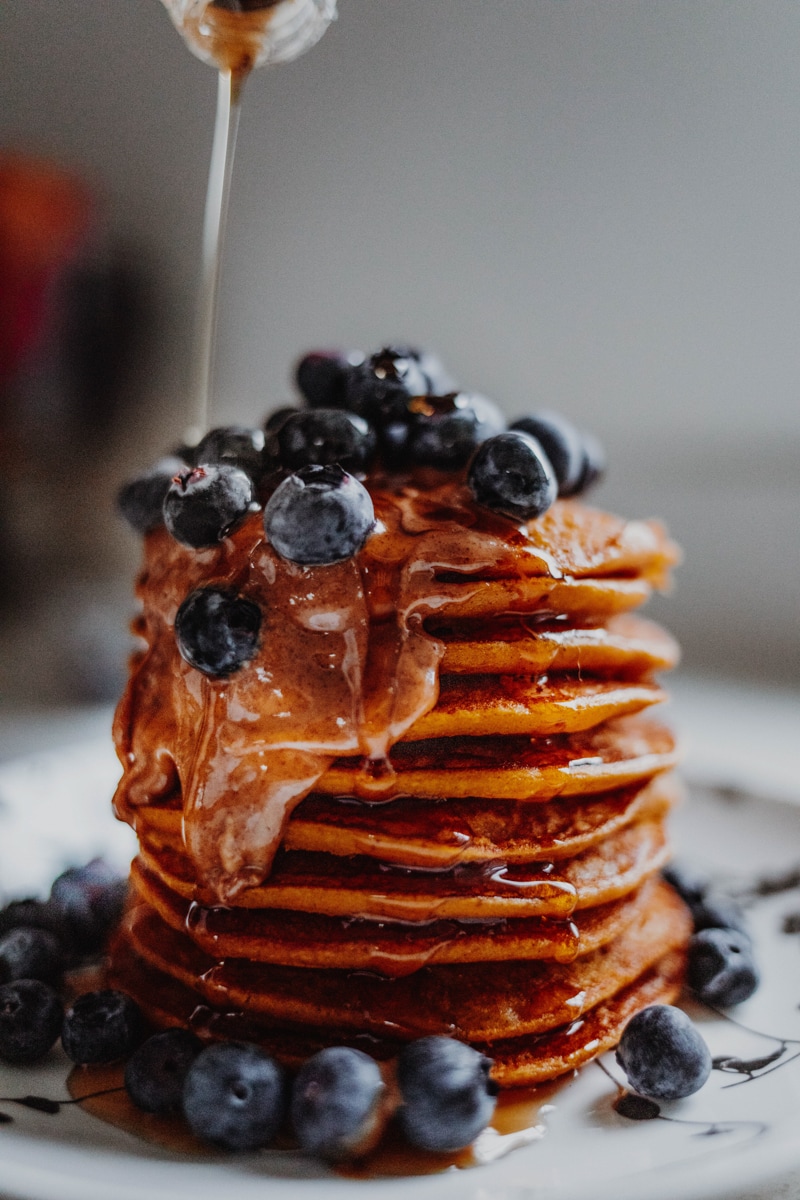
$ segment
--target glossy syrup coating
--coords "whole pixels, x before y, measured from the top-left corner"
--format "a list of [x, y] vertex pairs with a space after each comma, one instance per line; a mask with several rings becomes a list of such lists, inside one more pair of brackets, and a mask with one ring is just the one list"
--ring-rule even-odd
[[[260, 514], [253, 514], [218, 545], [197, 551], [180, 545], [160, 529], [148, 536], [146, 569], [139, 582], [147, 647], [136, 661], [116, 718], [115, 737], [125, 772], [115, 801], [119, 815], [133, 821], [137, 806], [156, 802], [181, 786], [186, 847], [200, 878], [224, 900], [259, 883], [268, 871], [290, 812], [341, 756], [355, 756], [380, 764], [399, 740], [434, 707], [439, 693], [438, 668], [445, 647], [423, 627], [425, 617], [472, 609], [471, 601], [499, 590], [504, 605], [508, 589], [541, 591], [577, 576], [634, 571], [659, 583], [675, 555], [658, 526], [594, 514], [557, 512], [526, 528], [481, 512], [458, 481], [430, 489], [370, 486], [377, 524], [357, 558], [318, 568], [303, 568], [278, 556], [265, 538]], [[263, 613], [257, 653], [248, 666], [219, 682], [204, 676], [181, 658], [173, 629], [178, 609], [191, 592], [214, 583], [252, 602]]]

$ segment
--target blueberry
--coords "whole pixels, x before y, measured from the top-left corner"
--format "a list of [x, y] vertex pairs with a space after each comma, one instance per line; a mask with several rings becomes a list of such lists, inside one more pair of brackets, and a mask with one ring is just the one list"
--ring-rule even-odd
[[364, 1052], [346, 1047], [330, 1047], [317, 1053], [304, 1064], [296, 1078], [292, 1091], [290, 1112], [294, 1130], [303, 1150], [333, 1162], [360, 1157], [373, 1148], [381, 1134], [383, 1126], [383, 1103], [386, 1089], [378, 1064]]
[[64, 954], [60, 943], [53, 933], [42, 929], [18, 927], [0, 937], [0, 984], [20, 979], [34, 979], [47, 983], [56, 983], [64, 969]]
[[117, 990], [105, 989], [86, 993], [78, 997], [66, 1012], [61, 1035], [64, 1051], [72, 1061], [79, 1064], [110, 1063], [127, 1057], [139, 1041], [142, 1028], [142, 1018], [139, 1008], [129, 996]]
[[696, 932], [707, 929], [734, 930], [747, 936], [746, 920], [741, 907], [735, 899], [722, 893], [709, 890], [700, 898], [689, 905], [692, 915]]
[[124, 1074], [125, 1088], [130, 1098], [137, 1107], [147, 1112], [163, 1114], [180, 1111], [184, 1084], [189, 1069], [202, 1049], [202, 1043], [191, 1033], [185, 1029], [174, 1028], [151, 1036], [136, 1049], [126, 1064]]
[[128, 882], [102, 859], [97, 858], [84, 865], [66, 870], [53, 883], [48, 904], [60, 918], [62, 928], [68, 931], [68, 938], [72, 957], [85, 957], [99, 951], [121, 917]]
[[714, 1006], [727, 1007], [738, 1004], [749, 998], [756, 990], [759, 984], [759, 975], [753, 959], [751, 942], [747, 935], [733, 929], [709, 928], [694, 935], [690, 942], [689, 951], [688, 983], [701, 1000]]
[[285, 420], [290, 416], [297, 413], [301, 410], [293, 406], [284, 406], [275, 410], [267, 416], [264, 424], [265, 434], [276, 433], [280, 428]]
[[663, 878], [667, 881], [690, 908], [702, 901], [709, 888], [709, 880], [706, 875], [679, 861], [674, 861], [665, 866], [662, 871]]
[[21, 979], [0, 986], [0, 1059], [15, 1065], [28, 1065], [39, 1061], [53, 1046], [60, 1033], [63, 1019], [63, 1007], [56, 993], [49, 985], [37, 980]]
[[345, 397], [347, 377], [352, 368], [363, 363], [363, 355], [357, 352], [347, 353], [339, 351], [316, 351], [307, 354], [299, 360], [295, 372], [295, 378], [300, 391], [311, 407], [334, 408], [347, 408]]
[[63, 940], [64, 929], [61, 915], [49, 901], [28, 898], [12, 901], [0, 911], [0, 935], [19, 927], [45, 929], [55, 934], [59, 939]]
[[708, 1078], [712, 1067], [712, 1058], [706, 1043], [685, 1013], [676, 1007], [665, 1005], [653, 1005], [638, 1013], [626, 1026], [616, 1052], [617, 1061], [624, 1071], [633, 1090], [650, 1098], [667, 1100], [678, 1099], [692, 1094], [700, 1089]]
[[234, 1151], [249, 1151], [263, 1147], [273, 1140], [282, 1123], [286, 1107], [286, 1085], [283, 1071], [271, 1057], [254, 1045], [232, 1042], [213, 1044], [202, 1050], [188, 1071], [183, 1089], [183, 1110], [192, 1132], [198, 1137]]
[[437, 390], [422, 367], [420, 351], [404, 346], [388, 346], [379, 351], [362, 364], [351, 369], [346, 375], [344, 403], [346, 407], [379, 426], [390, 422], [407, 420], [409, 399], [416, 396], [424, 396]]
[[417, 1147], [432, 1151], [451, 1152], [468, 1146], [490, 1121], [496, 1104], [497, 1086], [490, 1076], [492, 1061], [469, 1046], [449, 1038], [432, 1036], [417, 1040], [405, 1046], [398, 1057], [397, 1076], [402, 1099], [399, 1117], [408, 1140]]
[[252, 659], [257, 652], [261, 622], [261, 611], [255, 603], [225, 589], [203, 588], [191, 593], [178, 609], [175, 621], [175, 635], [180, 654], [192, 666], [209, 676], [223, 678], [231, 675]]
[[483, 396], [463, 393], [453, 393], [442, 397], [430, 396], [416, 398], [409, 402], [410, 419], [407, 455], [411, 464], [432, 466], [447, 470], [460, 468], [466, 464], [478, 445], [505, 429], [504, 418], [495, 404]]
[[318, 408], [289, 414], [270, 438], [269, 455], [285, 469], [292, 471], [311, 465], [328, 465], [337, 464], [345, 470], [358, 474], [366, 471], [374, 454], [376, 443], [374, 431], [363, 418], [343, 410]]
[[584, 443], [578, 430], [567, 420], [555, 413], [544, 411], [518, 420], [511, 425], [509, 429], [524, 432], [538, 441], [550, 461], [558, 485], [559, 495], [568, 496], [574, 493], [584, 467]]
[[265, 438], [263, 430], [239, 425], [233, 425], [214, 428], [207, 432], [195, 448], [193, 460], [196, 463], [233, 466], [247, 474], [254, 482], [259, 480], [264, 470], [264, 454]]
[[245, 516], [254, 500], [253, 484], [249, 476], [237, 467], [225, 465], [201, 464], [181, 474], [172, 482], [165, 498], [163, 508], [165, 525], [174, 538], [183, 544], [195, 548], [213, 546], [223, 539]]
[[507, 432], [488, 439], [479, 446], [469, 466], [467, 480], [473, 495], [478, 504], [516, 520], [529, 520], [543, 514], [557, 498], [557, 483], [550, 463], [536, 440], [521, 432]]
[[374, 509], [368, 492], [357, 480], [337, 466], [310, 466], [290, 475], [278, 486], [265, 507], [264, 522], [267, 537], [278, 554], [291, 561], [302, 564], [328, 564], [344, 560], [354, 555], [362, 546], [374, 524]]
[[606, 469], [606, 456], [603, 446], [596, 437], [584, 431], [581, 435], [583, 443], [583, 460], [580, 474], [571, 492], [562, 494], [577, 495], [586, 491], [602, 478]]
[[117, 495], [117, 509], [137, 533], [145, 534], [163, 524], [163, 503], [174, 477], [187, 470], [187, 463], [182, 459], [175, 456], [170, 456], [161, 459], [147, 472], [123, 485]]

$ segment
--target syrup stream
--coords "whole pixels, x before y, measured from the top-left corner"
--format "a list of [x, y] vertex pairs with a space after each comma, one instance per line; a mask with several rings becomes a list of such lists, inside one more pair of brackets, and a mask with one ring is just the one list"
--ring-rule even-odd
[[191, 390], [192, 402], [191, 426], [187, 433], [187, 441], [192, 444], [197, 442], [208, 427], [215, 354], [221, 265], [232, 172], [241, 106], [241, 92], [247, 72], [228, 70], [219, 72], [216, 114], [204, 217], [201, 279], [196, 320], [194, 363], [195, 376]]

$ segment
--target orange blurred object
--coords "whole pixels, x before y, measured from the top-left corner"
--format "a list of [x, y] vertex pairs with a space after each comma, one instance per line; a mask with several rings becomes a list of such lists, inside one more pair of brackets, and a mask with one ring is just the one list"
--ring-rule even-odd
[[46, 322], [50, 287], [60, 271], [70, 262], [91, 225], [95, 202], [88, 187], [76, 177], [45, 161], [9, 154], [0, 154], [0, 388], [8, 381], [37, 342]]

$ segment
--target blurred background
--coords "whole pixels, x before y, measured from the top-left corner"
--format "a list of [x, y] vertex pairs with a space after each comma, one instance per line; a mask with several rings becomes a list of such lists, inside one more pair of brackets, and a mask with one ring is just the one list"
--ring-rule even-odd
[[[800, 8], [791, 0], [421, 0], [339, 0], [339, 18], [317, 47], [297, 62], [254, 74], [245, 89], [223, 276], [214, 422], [254, 422], [292, 396], [291, 367], [299, 353], [316, 346], [375, 348], [405, 339], [437, 349], [463, 386], [492, 395], [512, 417], [538, 407], [557, 408], [604, 440], [611, 465], [595, 502], [633, 516], [662, 515], [686, 551], [675, 592], [650, 608], [679, 635], [692, 674], [796, 685], [800, 654]], [[0, 20], [0, 707], [106, 701], [121, 689], [139, 542], [113, 513], [115, 487], [178, 441], [187, 423], [192, 323], [216, 89], [214, 71], [189, 55], [158, 0], [3, 0]]]

